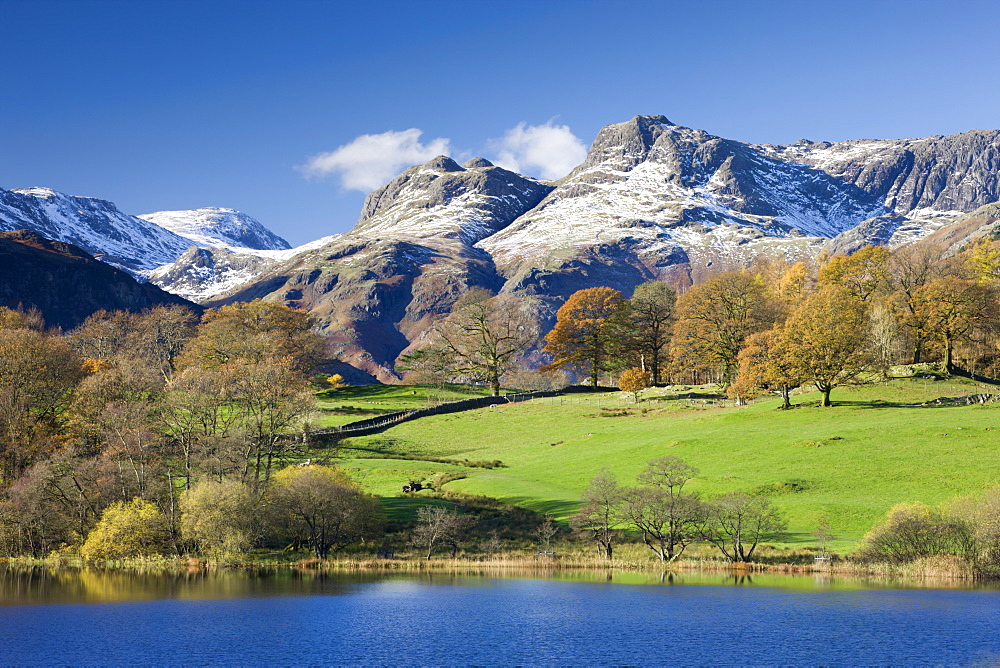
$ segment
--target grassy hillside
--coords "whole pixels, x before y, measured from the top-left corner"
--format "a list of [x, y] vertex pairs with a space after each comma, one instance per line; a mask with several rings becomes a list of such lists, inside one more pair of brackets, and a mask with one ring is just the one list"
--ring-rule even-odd
[[[778, 411], [779, 401], [767, 399], [746, 407], [723, 406], [661, 390], [651, 390], [639, 405], [622, 401], [620, 393], [577, 395], [422, 419], [397, 426], [381, 434], [346, 440], [342, 463], [363, 486], [383, 496], [398, 496], [405, 481], [443, 474], [462, 478], [448, 482], [446, 489], [489, 496], [551, 514], [562, 521], [576, 510], [580, 494], [600, 467], [608, 467], [629, 485], [650, 458], [677, 455], [701, 470], [691, 487], [709, 495], [737, 489], [767, 491], [790, 519], [789, 544], [808, 544], [821, 516], [828, 517], [841, 549], [852, 546], [888, 508], [899, 501], [921, 501], [933, 504], [1000, 482], [1000, 447], [997, 436], [1000, 405], [921, 406], [930, 399], [989, 391], [969, 382], [901, 379], [875, 386], [836, 389], [833, 408], [818, 407], [818, 393], [798, 394], [794, 411]], [[504, 468], [486, 468], [468, 463], [502, 460]], [[454, 464], [420, 461], [419, 457], [453, 459]], [[337, 390], [325, 393], [331, 403], [338, 403]]]
[[338, 426], [346, 423], [404, 410], [419, 409], [442, 402], [455, 401], [488, 394], [488, 388], [482, 387], [445, 383], [441, 385], [371, 385], [355, 386], [325, 390], [317, 394], [320, 406], [320, 417], [317, 425], [321, 427]]

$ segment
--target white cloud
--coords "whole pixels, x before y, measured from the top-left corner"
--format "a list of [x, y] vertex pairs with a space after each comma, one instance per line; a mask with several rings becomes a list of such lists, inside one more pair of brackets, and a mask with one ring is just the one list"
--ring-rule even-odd
[[536, 175], [544, 179], [557, 179], [566, 175], [584, 160], [587, 150], [583, 143], [572, 132], [567, 125], [553, 125], [551, 120], [543, 125], [530, 126], [523, 122], [511, 129], [499, 140], [493, 140], [489, 143], [497, 156], [494, 162], [500, 166], [520, 173]]
[[380, 187], [391, 180], [406, 167], [425, 162], [436, 156], [450, 154], [450, 139], [436, 138], [424, 144], [419, 141], [423, 131], [416, 128], [406, 130], [362, 135], [330, 152], [311, 157], [301, 169], [305, 174], [316, 176], [338, 175], [344, 188], [368, 192]]

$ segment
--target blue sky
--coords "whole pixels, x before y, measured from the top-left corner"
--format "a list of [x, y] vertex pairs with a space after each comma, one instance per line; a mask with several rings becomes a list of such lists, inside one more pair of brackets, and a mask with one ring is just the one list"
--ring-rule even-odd
[[664, 114], [674, 122], [743, 141], [785, 143], [804, 137], [816, 140], [922, 136], [1000, 127], [1000, 58], [997, 54], [1000, 2], [846, 1], [563, 2], [559, 1], [324, 2], [0, 0], [0, 63], [5, 74], [0, 99], [0, 188], [47, 186], [71, 194], [105, 197], [130, 214], [218, 205], [246, 211], [295, 245], [352, 227], [367, 189], [401, 163], [442, 148], [462, 159], [479, 154], [511, 164], [534, 176], [552, 176], [588, 146], [600, 127], [642, 114]]

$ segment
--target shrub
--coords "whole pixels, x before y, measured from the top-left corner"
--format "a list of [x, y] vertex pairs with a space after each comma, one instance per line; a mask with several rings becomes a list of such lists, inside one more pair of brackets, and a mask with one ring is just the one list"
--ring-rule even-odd
[[972, 529], [967, 522], [921, 503], [900, 503], [890, 509], [885, 519], [870, 530], [863, 539], [856, 557], [863, 561], [884, 561], [894, 563], [908, 563], [920, 559], [937, 555], [950, 554], [969, 558], [974, 554], [975, 543]]
[[194, 541], [200, 551], [215, 557], [220, 557], [246, 552], [259, 536], [259, 504], [256, 496], [248, 486], [236, 480], [220, 482], [213, 480], [203, 480], [182, 495], [180, 500], [181, 518], [181, 532], [184, 539]]
[[81, 555], [88, 560], [103, 559], [107, 560], [146, 556], [163, 553], [170, 537], [168, 522], [156, 504], [137, 498], [129, 502], [114, 502], [106, 509], [81, 548]]

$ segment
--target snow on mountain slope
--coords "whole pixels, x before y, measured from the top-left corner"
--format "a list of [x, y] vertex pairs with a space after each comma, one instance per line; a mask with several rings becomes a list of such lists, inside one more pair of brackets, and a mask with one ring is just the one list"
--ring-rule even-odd
[[27, 188], [11, 190], [0, 189], [0, 231], [23, 229], [33, 230], [45, 238], [74, 244], [100, 259], [137, 275], [174, 260], [192, 244], [189, 240], [159, 226], [122, 212], [112, 202], [90, 197], [69, 196], [47, 188]]
[[157, 268], [150, 273], [150, 282], [167, 291], [197, 302], [207, 301], [217, 296], [251, 283], [259, 276], [273, 267], [298, 255], [318, 249], [337, 239], [341, 235], [330, 235], [295, 248], [280, 250], [262, 250], [238, 247], [220, 248], [191, 247], [175, 261]]
[[160, 226], [192, 241], [196, 245], [204, 247], [243, 248], [258, 250], [287, 250], [291, 248], [287, 241], [276, 235], [255, 219], [244, 213], [232, 209], [213, 207], [206, 207], [193, 210], [171, 211], [162, 211], [146, 214], [141, 214], [137, 217]]
[[360, 218], [350, 235], [368, 238], [392, 237], [452, 239], [470, 246], [504, 228], [551, 190], [551, 186], [495, 166], [482, 158], [471, 159], [463, 167], [445, 156], [439, 156], [426, 163], [409, 168], [387, 185], [371, 193], [366, 199]]
[[881, 201], [888, 209], [910, 217], [926, 217], [926, 213], [969, 212], [981, 206], [1000, 200], [1000, 131], [973, 130], [958, 134], [911, 139], [855, 140], [831, 143], [802, 140], [790, 146], [761, 146], [757, 148], [778, 159], [812, 165], [846, 182], [855, 184]]
[[703, 131], [675, 125], [662, 116], [642, 117], [603, 128], [596, 139], [585, 162], [564, 179], [538, 206], [501, 231], [476, 245], [492, 254], [499, 267], [522, 266], [542, 260], [557, 264], [606, 244], [629, 248], [650, 270], [684, 260], [713, 261], [737, 254], [739, 246], [766, 238], [775, 248], [803, 246], [802, 237], [829, 238], [885, 211], [884, 205], [859, 188], [811, 166], [783, 161], [752, 145], [716, 137]]

